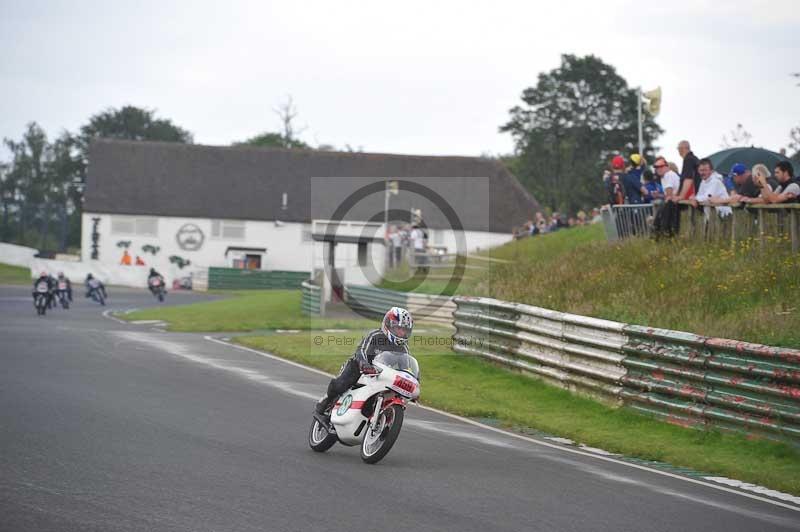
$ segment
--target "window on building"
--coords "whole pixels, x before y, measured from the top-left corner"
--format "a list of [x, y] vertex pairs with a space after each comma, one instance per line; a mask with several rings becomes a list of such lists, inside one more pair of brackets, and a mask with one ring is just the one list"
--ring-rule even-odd
[[158, 219], [153, 217], [140, 217], [118, 216], [112, 216], [111, 223], [111, 232], [115, 235], [138, 236], [143, 236], [158, 237]]
[[245, 239], [245, 221], [214, 220], [212, 223], [211, 234], [212, 238], [216, 238], [228, 240], [241, 240]]

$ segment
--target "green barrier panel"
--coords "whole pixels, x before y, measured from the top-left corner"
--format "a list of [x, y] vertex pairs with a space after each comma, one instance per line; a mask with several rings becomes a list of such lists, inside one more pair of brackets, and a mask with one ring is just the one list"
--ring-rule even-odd
[[208, 273], [208, 289], [235, 290], [262, 289], [299, 289], [302, 283], [309, 278], [310, 272], [275, 271], [251, 270], [229, 268], [211, 268]]
[[800, 436], [800, 351], [699, 336], [680, 332], [636, 326], [626, 326], [625, 331], [629, 339], [623, 350], [626, 356], [622, 363], [628, 371], [622, 378], [624, 402], [639, 410], [678, 424], [696, 426], [700, 424], [712, 428], [799, 442]]
[[301, 285], [301, 291], [302, 295], [301, 304], [301, 309], [303, 314], [311, 316], [321, 316], [321, 288], [305, 280]]
[[347, 285], [345, 288], [345, 293], [348, 305], [355, 311], [364, 314], [378, 318], [382, 317], [389, 308], [393, 306], [407, 307], [407, 294], [404, 292], [397, 292], [364, 285]]

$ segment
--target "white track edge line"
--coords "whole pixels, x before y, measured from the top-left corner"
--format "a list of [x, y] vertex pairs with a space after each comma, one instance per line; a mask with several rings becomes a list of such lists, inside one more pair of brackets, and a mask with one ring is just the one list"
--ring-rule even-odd
[[[702, 481], [661, 470], [644, 466], [559, 445], [541, 441], [536, 439], [480, 423], [464, 417], [423, 405], [417, 404], [418, 407], [473, 426], [538, 445], [621, 465], [649, 472], [730, 493], [795, 511], [800, 513], [800, 507], [716, 484]], [[327, 377], [333, 377], [332, 374], [252, 348], [216, 339], [210, 336], [204, 336], [205, 340], [246, 351]]]
[[102, 312], [102, 316], [109, 319], [122, 324], [129, 324], [126, 321], [119, 319], [115, 317], [110, 314], [113, 310], [111, 309], [107, 309]]

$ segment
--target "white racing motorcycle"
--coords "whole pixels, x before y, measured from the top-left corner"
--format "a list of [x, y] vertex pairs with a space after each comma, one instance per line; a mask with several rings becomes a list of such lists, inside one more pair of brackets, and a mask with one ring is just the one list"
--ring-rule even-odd
[[418, 361], [406, 352], [383, 351], [374, 357], [372, 364], [377, 370], [378, 374], [362, 374], [358, 382], [339, 397], [332, 408], [330, 426], [326, 426], [315, 418], [309, 430], [309, 445], [314, 451], [325, 452], [338, 441], [346, 446], [360, 445], [362, 461], [373, 465], [386, 456], [398, 438], [403, 422], [405, 409], [408, 401], [416, 401], [420, 394]]

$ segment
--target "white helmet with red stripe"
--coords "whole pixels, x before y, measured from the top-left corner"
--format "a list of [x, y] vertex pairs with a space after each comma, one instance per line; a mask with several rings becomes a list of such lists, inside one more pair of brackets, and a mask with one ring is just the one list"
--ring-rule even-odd
[[388, 338], [390, 342], [396, 345], [402, 345], [407, 343], [413, 328], [413, 320], [410, 313], [406, 309], [399, 307], [392, 307], [385, 315], [382, 322], [381, 330]]

